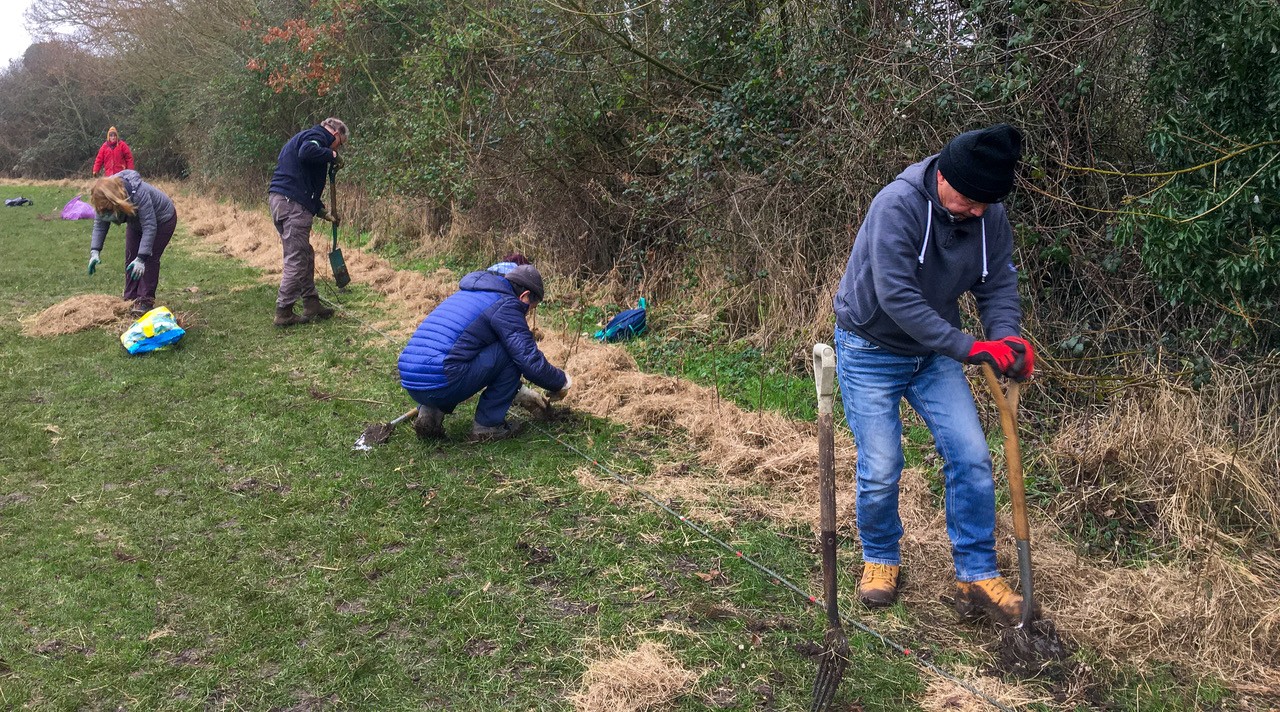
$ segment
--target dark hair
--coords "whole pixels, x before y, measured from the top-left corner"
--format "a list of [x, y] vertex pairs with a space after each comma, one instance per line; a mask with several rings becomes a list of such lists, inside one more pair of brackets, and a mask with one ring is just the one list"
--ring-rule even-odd
[[512, 252], [502, 257], [500, 262], [508, 262], [513, 263], [518, 266], [521, 265], [532, 265], [531, 261], [521, 253], [517, 252]]

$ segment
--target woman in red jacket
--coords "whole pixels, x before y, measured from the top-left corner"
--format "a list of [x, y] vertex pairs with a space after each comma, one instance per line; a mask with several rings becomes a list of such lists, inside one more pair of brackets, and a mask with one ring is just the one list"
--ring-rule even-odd
[[93, 166], [92, 174], [96, 178], [101, 170], [103, 177], [108, 177], [127, 169], [134, 169], [134, 161], [130, 148], [124, 141], [119, 139], [117, 129], [113, 126], [108, 129], [107, 139], [99, 150]]

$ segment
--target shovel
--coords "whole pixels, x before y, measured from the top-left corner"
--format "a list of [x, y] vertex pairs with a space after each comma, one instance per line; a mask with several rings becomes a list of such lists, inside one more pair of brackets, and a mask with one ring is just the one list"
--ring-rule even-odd
[[397, 425], [416, 415], [419, 410], [415, 407], [387, 423], [369, 425], [355, 442], [352, 449], [356, 451], [366, 451], [371, 450], [373, 445], [378, 445], [386, 443], [394, 431]]
[[1020, 573], [1020, 585], [1023, 597], [1022, 613], [1019, 628], [1029, 628], [1034, 615], [1034, 596], [1030, 547], [1030, 538], [1022, 464], [1017, 428], [1017, 409], [1020, 392], [1020, 383], [1011, 380], [1006, 392], [1001, 386], [994, 370], [989, 364], [982, 364], [986, 382], [1000, 412], [1001, 425], [1004, 435], [1004, 447]]
[[827, 623], [819, 670], [813, 686], [813, 700], [809, 712], [821, 712], [828, 709], [848, 664], [850, 653], [850, 647], [838, 613], [836, 570], [836, 522], [833, 406], [834, 402], [835, 355], [829, 344], [815, 344], [813, 351], [813, 360], [818, 401], [818, 428], [820, 519], [825, 608]]
[[[331, 251], [328, 255], [337, 288], [343, 288], [350, 283], [351, 279], [341, 251], [338, 246], [338, 225], [336, 221], [331, 221], [333, 246]], [[331, 165], [329, 169], [330, 199], [336, 210], [337, 201], [336, 196], [336, 169]]]

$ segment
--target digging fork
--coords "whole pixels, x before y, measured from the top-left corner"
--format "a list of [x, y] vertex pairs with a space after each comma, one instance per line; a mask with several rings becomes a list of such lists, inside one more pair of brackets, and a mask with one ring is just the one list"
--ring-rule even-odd
[[836, 556], [834, 433], [833, 413], [834, 405], [835, 355], [832, 348], [825, 344], [815, 344], [813, 358], [818, 406], [819, 480], [821, 539], [825, 606], [827, 625], [819, 670], [813, 686], [813, 700], [809, 712], [824, 712], [831, 703], [849, 661], [850, 647], [840, 619], [837, 605]]

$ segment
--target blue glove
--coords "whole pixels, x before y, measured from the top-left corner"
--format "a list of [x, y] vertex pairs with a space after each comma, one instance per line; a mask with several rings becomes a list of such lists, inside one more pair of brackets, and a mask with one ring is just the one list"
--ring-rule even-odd
[[100, 252], [97, 250], [91, 250], [88, 265], [88, 275], [92, 276], [95, 273], [96, 267], [100, 262]]
[[138, 256], [126, 266], [126, 274], [131, 281], [137, 281], [145, 274], [145, 264], [143, 256]]

